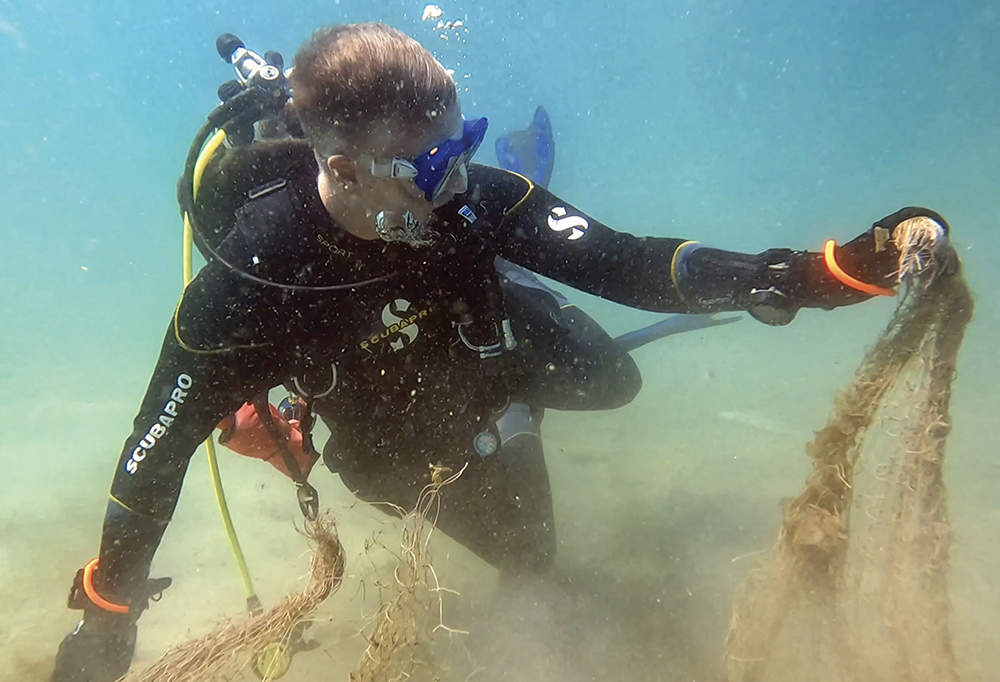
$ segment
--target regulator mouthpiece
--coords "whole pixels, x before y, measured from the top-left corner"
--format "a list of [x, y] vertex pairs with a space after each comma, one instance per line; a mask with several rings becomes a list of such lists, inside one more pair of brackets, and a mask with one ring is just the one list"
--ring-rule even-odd
[[401, 212], [382, 210], [375, 216], [375, 226], [377, 235], [384, 241], [402, 243], [415, 248], [423, 248], [431, 245], [434, 233], [426, 228], [424, 224], [416, 219], [410, 211]]

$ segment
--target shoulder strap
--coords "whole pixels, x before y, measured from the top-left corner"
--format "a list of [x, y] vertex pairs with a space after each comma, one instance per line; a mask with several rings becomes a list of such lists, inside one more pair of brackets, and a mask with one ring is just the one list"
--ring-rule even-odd
[[195, 241], [204, 256], [209, 258], [205, 244], [212, 250], [217, 248], [233, 228], [236, 211], [248, 201], [262, 194], [262, 189], [272, 187], [282, 180], [289, 181], [310, 171], [315, 164], [310, 146], [302, 140], [281, 140], [256, 143], [248, 146], [225, 149], [210, 161], [203, 175], [195, 208], [196, 228]]

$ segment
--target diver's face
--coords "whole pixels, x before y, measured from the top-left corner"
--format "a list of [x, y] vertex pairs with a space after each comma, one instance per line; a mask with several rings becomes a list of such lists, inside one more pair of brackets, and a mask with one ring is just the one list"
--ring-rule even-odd
[[[431, 203], [411, 179], [373, 176], [369, 166], [355, 158], [339, 155], [326, 159], [327, 173], [321, 173], [320, 190], [328, 209], [349, 232], [364, 239], [378, 239], [375, 226], [376, 216], [381, 212], [397, 216], [409, 213], [416, 221], [427, 224], [433, 211], [467, 189], [467, 173], [456, 172], [440, 194]], [[374, 134], [370, 143], [371, 149], [351, 155], [386, 162], [394, 158], [411, 160], [444, 140], [461, 136], [463, 123], [460, 106], [456, 104], [433, 119], [429, 118], [425, 128], [415, 133], [404, 134], [390, 125]]]
[[[429, 119], [425, 129], [408, 135], [396, 134], [390, 129], [383, 130], [374, 137], [372, 154], [379, 162], [398, 158], [410, 161], [449, 138], [462, 138], [463, 122], [460, 108], [457, 104], [433, 119]], [[371, 196], [373, 202], [405, 202], [416, 215], [418, 210], [427, 213], [451, 200], [455, 195], [466, 190], [465, 174], [456, 172], [433, 202], [427, 202], [424, 194], [411, 179], [383, 177], [374, 177], [366, 171], [366, 180], [371, 180]]]

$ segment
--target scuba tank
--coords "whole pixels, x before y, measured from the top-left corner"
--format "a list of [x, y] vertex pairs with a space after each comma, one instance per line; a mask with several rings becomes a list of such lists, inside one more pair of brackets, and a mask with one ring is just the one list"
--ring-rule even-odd
[[291, 88], [283, 68], [284, 62], [279, 52], [269, 51], [263, 56], [247, 49], [237, 36], [227, 33], [216, 39], [216, 47], [223, 60], [233, 65], [237, 78], [222, 84], [218, 89], [219, 105], [209, 113], [204, 124], [196, 134], [188, 151], [183, 172], [178, 185], [178, 202], [182, 213], [191, 224], [193, 241], [206, 260], [221, 260], [216, 250], [230, 228], [228, 224], [208, 225], [196, 219], [196, 199], [202, 175], [214, 152], [224, 143], [230, 146], [247, 146], [259, 138], [271, 138], [283, 136], [304, 137], [301, 127], [287, 106], [291, 98]]

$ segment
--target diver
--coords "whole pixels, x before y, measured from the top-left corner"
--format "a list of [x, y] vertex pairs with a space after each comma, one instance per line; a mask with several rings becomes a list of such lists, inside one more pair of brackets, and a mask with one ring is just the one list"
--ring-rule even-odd
[[[292, 97], [280, 126], [290, 134], [255, 140], [253, 127], [206, 162], [196, 153], [178, 193], [208, 262], [185, 290], [171, 318], [149, 386], [115, 469], [97, 558], [77, 573], [69, 601], [84, 617], [58, 648], [54, 682], [107, 682], [127, 672], [134, 650], [138, 617], [170, 579], [150, 579], [150, 565], [176, 505], [189, 459], [218, 424], [231, 436], [254, 413], [275, 436], [277, 460], [301, 490], [309, 491], [305, 478], [320, 457], [362, 499], [411, 507], [435, 465], [465, 471], [443, 496], [438, 527], [509, 576], [544, 572], [552, 563], [556, 546], [551, 493], [537, 425], [542, 409], [589, 410], [621, 407], [636, 395], [642, 380], [626, 350], [583, 313], [534, 285], [525, 270], [618, 303], [650, 311], [684, 313], [745, 311], [766, 324], [787, 325], [801, 308], [833, 309], [893, 292], [898, 264], [892, 233], [903, 220], [920, 215], [936, 221], [945, 240], [948, 228], [939, 214], [911, 207], [889, 215], [841, 247], [829, 242], [823, 253], [776, 248], [752, 255], [725, 251], [682, 239], [639, 237], [613, 230], [520, 174], [470, 162], [486, 133], [486, 118], [463, 118], [454, 82], [445, 69], [417, 42], [384, 24], [368, 23], [320, 28], [299, 50], [289, 77]], [[302, 425], [294, 453], [260, 397], [281, 384], [297, 396], [278, 416]], [[333, 436], [321, 456], [308, 441], [312, 413], [325, 421]], [[315, 499], [300, 497], [304, 513], [315, 512]]]

